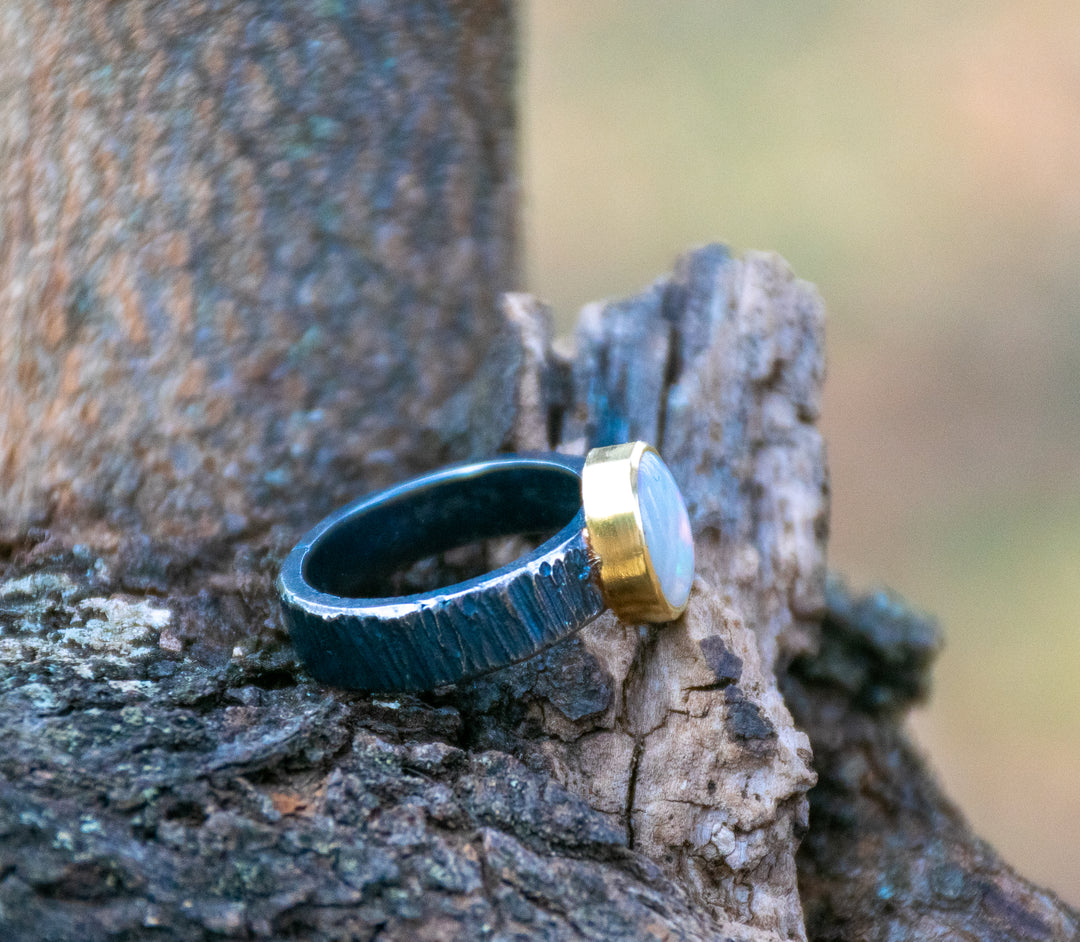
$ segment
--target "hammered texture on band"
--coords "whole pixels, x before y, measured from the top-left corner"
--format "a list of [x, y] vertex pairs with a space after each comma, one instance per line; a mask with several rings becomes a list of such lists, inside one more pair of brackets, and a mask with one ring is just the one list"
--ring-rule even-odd
[[576, 534], [558, 541], [539, 557], [517, 562], [511, 572], [501, 570], [449, 589], [435, 597], [412, 602], [408, 599], [326, 619], [283, 601], [294, 644], [313, 675], [320, 681], [337, 686], [374, 691], [418, 691], [466, 680], [528, 657], [573, 633], [600, 614], [606, 607], [593, 576], [583, 534], [584, 517], [581, 511], [572, 523]]

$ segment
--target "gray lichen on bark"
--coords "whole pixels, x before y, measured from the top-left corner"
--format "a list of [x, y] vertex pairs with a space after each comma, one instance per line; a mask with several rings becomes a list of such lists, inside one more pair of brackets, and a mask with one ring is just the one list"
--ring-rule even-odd
[[[714, 938], [718, 928], [661, 869], [626, 848], [625, 832], [538, 768], [500, 751], [476, 748], [461, 711], [446, 703], [371, 698], [321, 689], [306, 681], [277, 631], [269, 585], [246, 601], [243, 574], [229, 591], [139, 596], [109, 574], [115, 560], [53, 543], [16, 553], [0, 586], [2, 625], [0, 711], [0, 923], [9, 939], [204, 938], [208, 933], [242, 937], [465, 938]], [[221, 636], [207, 645], [203, 629], [214, 622]], [[230, 631], [257, 635], [230, 646]]]

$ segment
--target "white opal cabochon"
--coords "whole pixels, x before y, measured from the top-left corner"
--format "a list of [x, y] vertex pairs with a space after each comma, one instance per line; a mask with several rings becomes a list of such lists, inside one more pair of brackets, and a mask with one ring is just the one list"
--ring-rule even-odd
[[687, 509], [679, 488], [667, 467], [655, 453], [647, 450], [640, 460], [637, 473], [637, 494], [647, 550], [667, 602], [675, 608], [682, 608], [688, 600], [694, 574], [694, 545]]

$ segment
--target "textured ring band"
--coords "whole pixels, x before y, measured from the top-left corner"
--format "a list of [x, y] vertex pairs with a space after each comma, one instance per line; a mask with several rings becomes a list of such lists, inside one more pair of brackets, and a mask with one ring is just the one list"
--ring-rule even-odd
[[[593, 450], [586, 459], [562, 455], [511, 455], [447, 468], [355, 501], [325, 519], [301, 539], [284, 563], [278, 582], [284, 616], [296, 649], [316, 679], [338, 686], [376, 691], [423, 690], [472, 678], [528, 657], [579, 630], [610, 605], [622, 616], [639, 621], [664, 621], [677, 616], [685, 605], [694, 564], [687, 513], [669, 472], [651, 447], [639, 442]], [[401, 597], [372, 597], [391, 575], [417, 560], [474, 542], [506, 535], [558, 531], [533, 551], [496, 570], [445, 588]], [[669, 558], [672, 545], [683, 550], [674, 568]]]

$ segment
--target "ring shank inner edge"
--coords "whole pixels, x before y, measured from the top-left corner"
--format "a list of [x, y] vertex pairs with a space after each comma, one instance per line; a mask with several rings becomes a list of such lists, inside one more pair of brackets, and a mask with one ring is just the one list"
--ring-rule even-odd
[[550, 464], [487, 468], [483, 471], [391, 491], [386, 498], [367, 504], [326, 531], [312, 547], [304, 562], [304, 579], [318, 591], [345, 598], [360, 598], [380, 595], [378, 587], [394, 573], [419, 560], [478, 541], [520, 534], [552, 534], [566, 525], [581, 508], [580, 476], [572, 470]]

